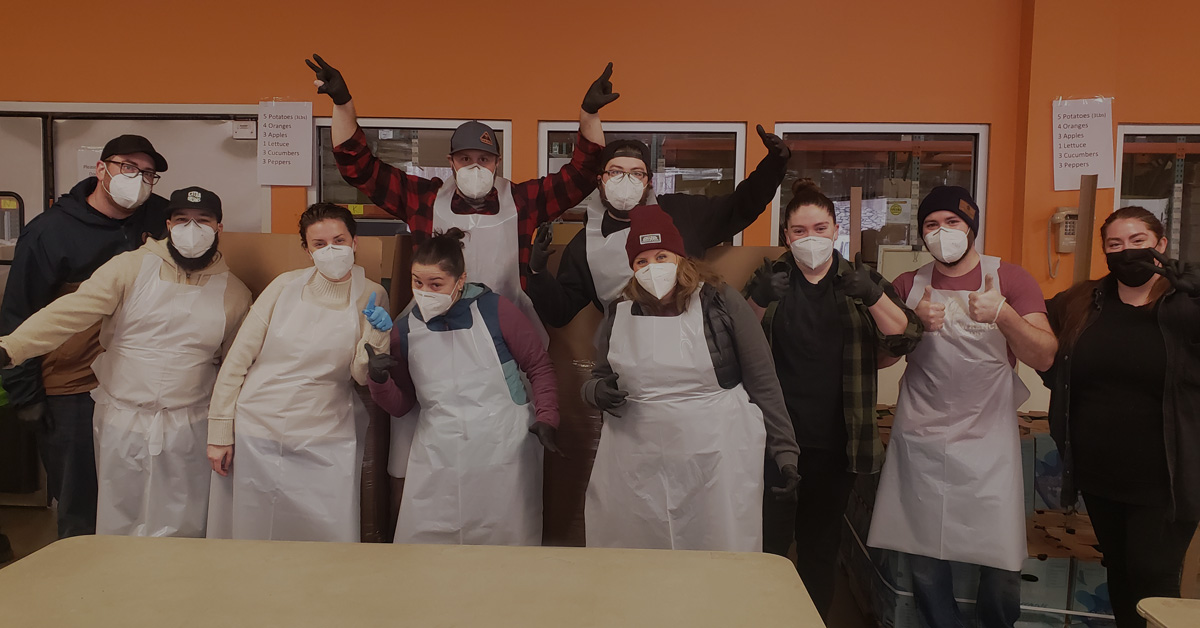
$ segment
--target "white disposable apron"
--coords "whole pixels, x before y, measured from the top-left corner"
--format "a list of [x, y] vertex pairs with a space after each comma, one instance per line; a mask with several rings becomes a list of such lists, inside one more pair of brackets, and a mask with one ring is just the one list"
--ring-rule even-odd
[[704, 332], [704, 321], [698, 289], [683, 314], [673, 317], [633, 316], [630, 301], [619, 303], [611, 335], [608, 359], [618, 377], [617, 386], [629, 393], [620, 417], [605, 413], [598, 450], [586, 494], [585, 517], [587, 546], [600, 547], [709, 550], [759, 552], [762, 545], [763, 454], [765, 447], [764, 417], [741, 385], [724, 390], [717, 381]]
[[[914, 351], [908, 355], [897, 404], [895, 420], [878, 491], [868, 542], [871, 546], [1013, 571], [1021, 570], [1027, 551], [1017, 409], [1029, 393], [1008, 361], [1007, 341], [995, 324], [973, 322], [968, 313], [968, 291], [934, 290], [932, 302], [946, 304], [944, 327], [937, 332], [926, 332]], [[932, 279], [933, 263], [918, 270], [906, 304], [914, 310]], [[992, 275], [999, 288], [999, 258], [981, 257], [981, 279]]]
[[118, 535], [204, 537], [208, 507], [207, 414], [225, 330], [224, 294], [229, 273], [211, 274], [204, 286], [179, 284], [159, 278], [163, 259], [152, 254], [145, 256], [131, 291], [112, 317], [112, 340], [92, 366], [100, 385], [91, 393], [96, 403], [93, 424], [98, 484], [97, 533]]
[[535, 418], [533, 403], [514, 404], [496, 349], [477, 303], [471, 303], [472, 323], [471, 329], [432, 331], [415, 316], [410, 316], [408, 361], [420, 408], [414, 443], [411, 450], [395, 538], [396, 543], [484, 544], [540, 546], [542, 531], [542, 447], [529, 429]]
[[433, 226], [435, 230], [445, 230], [452, 227], [457, 227], [469, 233], [463, 244], [467, 281], [483, 284], [512, 301], [535, 326], [544, 347], [548, 346], [549, 337], [521, 283], [520, 271], [518, 213], [512, 194], [511, 181], [496, 176], [495, 185], [499, 203], [499, 211], [496, 215], [476, 214], [458, 214], [452, 211], [451, 204], [457, 189], [453, 178], [447, 179], [438, 191], [433, 208]]
[[354, 388], [350, 370], [365, 321], [357, 306], [364, 289], [364, 270], [354, 265], [349, 306], [341, 310], [332, 310], [302, 301], [302, 289], [316, 271], [315, 267], [299, 275], [284, 287], [277, 302], [261, 352], [247, 374], [236, 408], [234, 461], [229, 478], [213, 475], [214, 517], [218, 495], [231, 495], [231, 537], [241, 539], [359, 542], [360, 538], [360, 483], [367, 414]]
[[607, 210], [598, 195], [587, 206], [587, 222], [585, 226], [585, 245], [586, 259], [597, 295], [606, 312], [609, 304], [619, 296], [634, 275], [628, 260], [625, 246], [630, 229], [621, 229], [604, 237], [602, 230], [602, 223]]

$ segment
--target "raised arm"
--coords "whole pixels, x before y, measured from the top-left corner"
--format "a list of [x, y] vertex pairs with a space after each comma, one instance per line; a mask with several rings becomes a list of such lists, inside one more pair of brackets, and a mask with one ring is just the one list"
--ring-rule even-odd
[[602, 75], [592, 83], [584, 97], [579, 115], [580, 127], [571, 162], [563, 166], [558, 172], [542, 178], [521, 183], [514, 186], [514, 194], [530, 199], [531, 214], [522, 218], [522, 234], [532, 234], [538, 225], [555, 219], [565, 212], [581, 203], [596, 188], [601, 166], [599, 156], [605, 142], [598, 110], [619, 98], [619, 94], [612, 91], [611, 76], [612, 66], [610, 62]]
[[317, 91], [328, 95], [334, 103], [331, 130], [334, 156], [339, 172], [345, 181], [368, 196], [374, 204], [407, 222], [420, 207], [420, 198], [435, 191], [438, 186], [430, 180], [410, 175], [399, 169], [378, 159], [370, 150], [364, 133], [358, 125], [354, 104], [342, 75], [315, 53], [313, 59], [305, 61], [314, 72]]
[[704, 249], [719, 245], [749, 227], [765, 210], [774, 199], [778, 188], [786, 173], [786, 166], [791, 153], [789, 148], [777, 135], [767, 133], [760, 124], [756, 130], [768, 151], [751, 174], [738, 184], [731, 194], [710, 198], [699, 196], [686, 197], [688, 203], [686, 219], [676, 221], [681, 231], [687, 230], [685, 239], [699, 241]]

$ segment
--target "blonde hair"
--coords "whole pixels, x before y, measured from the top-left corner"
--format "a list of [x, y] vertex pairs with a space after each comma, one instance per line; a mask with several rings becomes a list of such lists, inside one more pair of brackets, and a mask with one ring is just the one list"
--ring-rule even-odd
[[626, 300], [639, 304], [644, 312], [650, 315], [659, 315], [667, 311], [683, 313], [686, 309], [692, 295], [703, 282], [718, 287], [724, 284], [722, 279], [703, 262], [679, 255], [677, 263], [676, 288], [666, 301], [661, 301], [642, 287], [634, 276], [623, 290], [622, 295]]

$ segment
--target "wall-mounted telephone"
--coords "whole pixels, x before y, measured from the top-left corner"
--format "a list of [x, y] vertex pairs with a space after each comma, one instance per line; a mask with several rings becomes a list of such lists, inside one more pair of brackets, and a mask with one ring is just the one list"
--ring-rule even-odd
[[1059, 207], [1048, 223], [1047, 244], [1048, 266], [1050, 278], [1056, 278], [1059, 260], [1054, 257], [1054, 252], [1061, 254], [1075, 253], [1079, 215], [1076, 208], [1068, 207]]

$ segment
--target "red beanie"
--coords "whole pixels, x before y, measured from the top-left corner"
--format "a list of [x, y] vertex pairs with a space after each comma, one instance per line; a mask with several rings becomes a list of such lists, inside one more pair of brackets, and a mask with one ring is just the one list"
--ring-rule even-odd
[[671, 217], [657, 205], [642, 205], [631, 209], [629, 216], [631, 224], [626, 242], [626, 249], [630, 266], [640, 253], [650, 250], [664, 249], [680, 256], [686, 256], [683, 240]]

